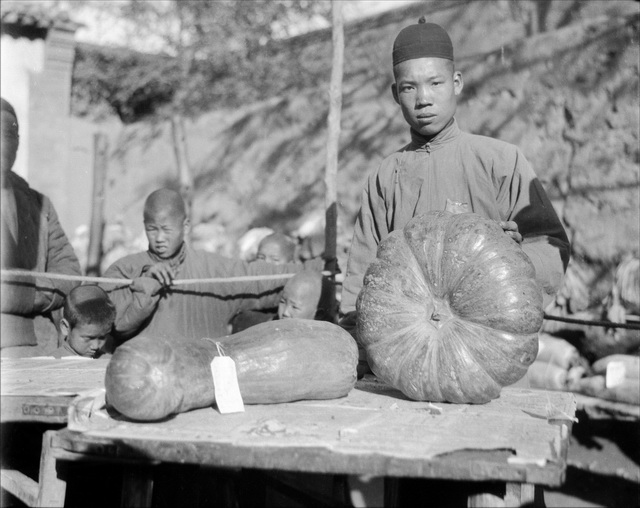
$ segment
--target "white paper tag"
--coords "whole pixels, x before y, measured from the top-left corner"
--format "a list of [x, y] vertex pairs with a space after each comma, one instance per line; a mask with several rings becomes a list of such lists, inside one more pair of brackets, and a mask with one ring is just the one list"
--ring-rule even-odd
[[619, 362], [613, 361], [607, 364], [605, 381], [605, 385], [607, 389], [615, 387], [621, 385], [624, 381], [626, 373], [624, 362]]
[[224, 414], [226, 413], [241, 412], [245, 410], [238, 383], [235, 363], [232, 358], [225, 356], [216, 356], [210, 364], [213, 379], [215, 395], [215, 401], [219, 411]]

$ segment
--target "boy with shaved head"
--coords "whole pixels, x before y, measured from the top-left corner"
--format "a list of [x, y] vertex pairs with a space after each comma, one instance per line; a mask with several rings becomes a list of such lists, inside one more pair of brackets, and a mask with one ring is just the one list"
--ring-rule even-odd
[[73, 356], [81, 356], [89, 358], [97, 358], [103, 356], [113, 325], [116, 313], [115, 307], [104, 290], [96, 285], [81, 285], [73, 289], [65, 299], [63, 310], [63, 317], [60, 323], [61, 333], [64, 339], [63, 344], [56, 350], [49, 355], [59, 358]]
[[295, 318], [304, 319], [323, 319], [330, 314], [326, 308], [327, 297], [326, 293], [330, 285], [326, 283], [321, 273], [316, 271], [306, 270], [295, 274], [286, 284], [283, 290], [278, 307], [277, 315], [279, 319]]
[[159, 189], [150, 194], [145, 202], [143, 215], [145, 231], [149, 244], [148, 251], [126, 256], [107, 269], [103, 276], [132, 279], [133, 283], [129, 286], [112, 289], [109, 294], [117, 309], [116, 321], [114, 328], [117, 340], [121, 341], [140, 334], [175, 339], [193, 339], [221, 337], [227, 334], [227, 324], [232, 315], [243, 309], [276, 307], [286, 279], [215, 283], [199, 283], [180, 286], [172, 285], [175, 279], [198, 279], [283, 274], [301, 270], [304, 266], [297, 264], [274, 265], [262, 262], [249, 263], [224, 257], [214, 253], [194, 250], [184, 242], [184, 238], [190, 227], [183, 199], [178, 192], [167, 189]]
[[287, 236], [281, 233], [272, 233], [261, 240], [258, 246], [256, 260], [266, 261], [275, 264], [280, 264], [294, 262], [296, 246], [295, 242]]
[[[296, 244], [292, 239], [284, 234], [275, 232], [268, 235], [262, 239], [259, 243], [255, 260], [280, 265], [286, 263], [291, 263], [295, 262], [295, 258]], [[229, 333], [236, 333], [243, 330], [260, 323], [274, 319], [277, 314], [277, 308], [268, 309], [255, 310], [251, 309], [243, 310], [235, 314], [231, 319], [228, 326]]]
[[244, 319], [232, 319], [232, 333], [237, 333], [262, 322], [278, 319], [287, 319], [291, 318], [315, 320], [323, 320], [335, 314], [329, 312], [327, 305], [329, 301], [328, 296], [331, 286], [324, 278], [321, 272], [310, 270], [304, 270], [297, 273], [287, 281], [282, 292], [276, 313], [264, 314], [260, 316], [255, 313], [250, 315], [246, 312], [241, 313]]

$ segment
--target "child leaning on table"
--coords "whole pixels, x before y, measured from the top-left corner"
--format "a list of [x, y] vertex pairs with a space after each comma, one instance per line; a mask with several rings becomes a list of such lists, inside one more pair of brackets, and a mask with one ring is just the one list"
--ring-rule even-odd
[[331, 291], [330, 285], [323, 276], [321, 272], [310, 270], [304, 270], [294, 275], [285, 285], [279, 302], [277, 315], [278, 319], [296, 318], [300, 319], [321, 320], [327, 320], [332, 315], [327, 307], [328, 301], [328, 291]]
[[304, 270], [297, 273], [287, 281], [283, 289], [278, 306], [277, 312], [246, 311], [236, 314], [229, 324], [232, 328], [231, 333], [237, 333], [257, 324], [268, 321], [291, 318], [315, 320], [329, 320], [332, 315], [327, 307], [329, 302], [328, 293], [331, 289], [330, 285], [319, 271], [309, 270]]
[[63, 309], [63, 316], [60, 323], [61, 333], [64, 339], [64, 344], [50, 354], [57, 358], [73, 356], [81, 356], [91, 358], [97, 358], [103, 355], [114, 324], [117, 309], [105, 291], [97, 285], [83, 285], [75, 288], [65, 298]]

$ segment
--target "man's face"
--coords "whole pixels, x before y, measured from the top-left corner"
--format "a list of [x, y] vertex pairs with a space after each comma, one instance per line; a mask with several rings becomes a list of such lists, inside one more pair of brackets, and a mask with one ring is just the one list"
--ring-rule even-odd
[[287, 284], [284, 289], [278, 307], [278, 319], [290, 318], [309, 319], [314, 319], [317, 311], [317, 304], [310, 293], [308, 285], [304, 284], [297, 284]]
[[0, 146], [1, 156], [1, 161], [0, 168], [3, 175], [11, 170], [16, 158], [19, 142], [19, 137], [16, 125], [17, 123], [14, 116], [7, 112], [3, 111], [1, 119], [1, 142]]
[[423, 136], [430, 137], [440, 132], [454, 116], [457, 104], [457, 96], [461, 93], [463, 86], [461, 73], [453, 71], [453, 63], [449, 60], [438, 58], [420, 58], [407, 60], [398, 64], [394, 68], [395, 82], [392, 86], [392, 91], [395, 101], [400, 105], [404, 118], [412, 128]]
[[259, 245], [257, 254], [256, 259], [277, 265], [281, 265], [287, 263], [288, 261], [283, 253], [281, 246], [275, 242], [264, 242]]
[[111, 325], [100, 325], [88, 323], [79, 323], [74, 327], [69, 329], [67, 339], [69, 345], [78, 355], [93, 358], [96, 354], [104, 345], [108, 335], [111, 329]]
[[187, 220], [180, 217], [171, 216], [170, 213], [162, 211], [144, 215], [144, 221], [145, 231], [149, 244], [149, 250], [153, 253], [163, 259], [171, 258], [180, 248], [184, 240], [185, 231], [187, 227]]

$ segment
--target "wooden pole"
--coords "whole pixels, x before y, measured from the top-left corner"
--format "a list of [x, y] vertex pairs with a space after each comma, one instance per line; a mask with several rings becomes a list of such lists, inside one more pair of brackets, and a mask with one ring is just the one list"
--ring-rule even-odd
[[337, 176], [342, 98], [343, 65], [344, 57], [344, 33], [341, 0], [332, 0], [332, 42], [333, 48], [332, 69], [329, 94], [328, 136], [327, 143], [325, 179], [325, 269], [331, 273], [330, 278], [331, 286], [330, 319], [335, 322], [337, 311], [335, 303], [335, 274], [337, 267]]
[[171, 128], [174, 151], [177, 167], [180, 186], [180, 192], [185, 202], [187, 209], [187, 216], [191, 218], [193, 195], [193, 179], [187, 152], [187, 144], [184, 123], [184, 119], [181, 114], [174, 113], [171, 117]]
[[100, 265], [102, 257], [102, 246], [104, 227], [104, 192], [107, 168], [108, 146], [108, 141], [104, 133], [94, 133], [93, 189], [92, 194], [92, 208], [87, 258], [86, 275], [91, 276], [100, 276]]

